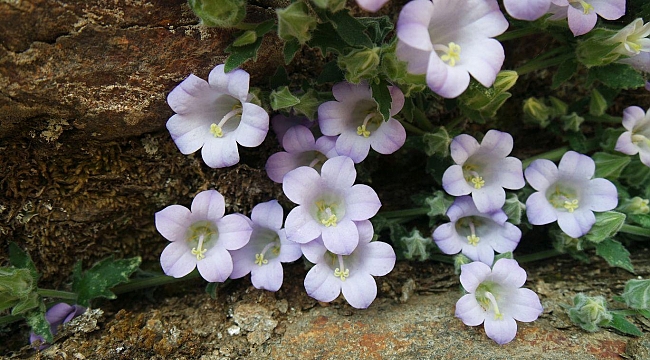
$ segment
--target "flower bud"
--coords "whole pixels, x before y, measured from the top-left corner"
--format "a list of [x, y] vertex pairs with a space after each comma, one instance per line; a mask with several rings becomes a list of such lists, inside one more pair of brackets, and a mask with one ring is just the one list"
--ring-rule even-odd
[[557, 98], [550, 95], [548, 99], [550, 103], [550, 116], [553, 117], [559, 117], [567, 114], [568, 108], [568, 104]]
[[608, 107], [607, 102], [601, 93], [596, 89], [592, 89], [592, 95], [590, 99], [589, 110], [589, 114], [595, 116], [599, 116], [603, 115]]
[[593, 297], [584, 295], [583, 293], [579, 293], [574, 298], [574, 306], [569, 308], [567, 312], [571, 320], [585, 330], [591, 332], [596, 332], [602, 326], [608, 326], [612, 318], [612, 314], [607, 309], [605, 298], [601, 296], [597, 296]]
[[563, 130], [568, 131], [572, 131], [576, 132], [580, 131], [580, 125], [584, 122], [584, 118], [578, 115], [574, 112], [570, 113], [572, 114], [561, 116], [560, 118], [563, 122]]
[[229, 28], [234, 27], [240, 23], [244, 18], [246, 14], [246, 0], [189, 0], [188, 3], [193, 12], [200, 18], [203, 25], [210, 27], [216, 27]]
[[501, 70], [497, 75], [495, 81], [493, 85], [494, 89], [498, 92], [504, 92], [508, 90], [515, 85], [518, 79], [518, 75], [516, 71], [508, 70]]
[[379, 46], [374, 48], [356, 49], [343, 56], [339, 56], [337, 63], [342, 70], [345, 70], [345, 76], [347, 81], [354, 84], [358, 84], [363, 79], [367, 79], [375, 77], [378, 71], [378, 67], [380, 60], [379, 54], [380, 50]]
[[650, 208], [649, 206], [650, 200], [641, 198], [637, 196], [630, 199], [626, 199], [623, 204], [617, 209], [627, 214], [646, 214], [650, 213]]
[[312, 0], [314, 4], [318, 7], [322, 9], [328, 9], [333, 13], [343, 9], [345, 7], [346, 1], [344, 0]]
[[462, 265], [468, 264], [474, 262], [470, 258], [466, 256], [461, 253], [460, 253], [454, 256], [454, 271], [456, 275], [460, 274]]
[[549, 119], [551, 110], [543, 101], [533, 97], [524, 100], [523, 111], [526, 119], [534, 123], [538, 124], [541, 128], [545, 128], [550, 123]]
[[418, 229], [413, 229], [410, 235], [403, 237], [400, 239], [406, 250], [402, 253], [407, 260], [412, 260], [416, 259], [420, 261], [426, 261], [429, 257], [429, 249], [433, 243], [433, 239], [429, 237], [423, 237]]
[[257, 39], [257, 35], [255, 31], [256, 30], [248, 30], [234, 40], [233, 45], [234, 46], [236, 47], [248, 45], [254, 43]]
[[626, 284], [622, 296], [627, 306], [633, 309], [642, 310], [650, 310], [650, 279], [641, 280], [639, 279], [630, 279]]
[[622, 55], [614, 51], [618, 46], [618, 44], [612, 41], [607, 41], [608, 38], [611, 38], [614, 33], [613, 31], [600, 28], [592, 31], [585, 35], [586, 39], [579, 42], [576, 48], [576, 52], [577, 60], [589, 68], [595, 66], [604, 66], [617, 60]]
[[449, 153], [450, 146], [452, 139], [444, 127], [440, 127], [438, 130], [432, 133], [425, 133], [422, 138], [425, 146], [424, 150], [427, 156], [431, 156], [436, 155], [440, 157], [447, 157]]
[[296, 38], [300, 44], [305, 44], [311, 37], [311, 31], [317, 27], [317, 19], [309, 13], [309, 10], [306, 4], [302, 2], [296, 2], [283, 9], [277, 9], [276, 11], [278, 18], [278, 36], [284, 40], [288, 41]]

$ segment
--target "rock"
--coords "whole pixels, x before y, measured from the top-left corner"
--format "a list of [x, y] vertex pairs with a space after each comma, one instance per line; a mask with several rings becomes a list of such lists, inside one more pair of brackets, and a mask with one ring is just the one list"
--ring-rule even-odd
[[259, 345], [263, 343], [271, 337], [271, 333], [279, 323], [271, 317], [271, 311], [262, 305], [254, 304], [239, 304], [234, 310], [233, 319], [243, 330], [248, 331], [247, 338], [250, 343], [253, 344]]

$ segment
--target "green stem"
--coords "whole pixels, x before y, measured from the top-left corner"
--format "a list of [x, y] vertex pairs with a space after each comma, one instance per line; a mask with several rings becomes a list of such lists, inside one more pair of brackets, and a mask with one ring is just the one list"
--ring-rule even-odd
[[613, 124], [615, 124], [620, 125], [622, 121], [622, 117], [609, 116], [611, 115], [604, 114], [600, 116], [595, 116], [587, 114], [583, 115], [583, 116], [585, 120], [586, 121], [598, 123]]
[[463, 121], [467, 118], [463, 116], [459, 116], [446, 125], [445, 127], [448, 131], [451, 130], [452, 130], [457, 126]]
[[556, 149], [533, 156], [523, 161], [522, 160], [523, 168], [528, 167], [534, 160], [541, 159], [547, 159], [553, 161], [557, 161], [570, 149], [566, 146]]
[[554, 249], [550, 249], [552, 250], [547, 250], [531, 254], [516, 256], [516, 260], [520, 263], [532, 262], [546, 259], [555, 257], [564, 254]]
[[629, 234], [642, 236], [650, 239], [650, 229], [645, 228], [637, 226], [626, 224], [624, 224], [619, 231], [620, 232]]
[[6, 325], [9, 324], [22, 320], [23, 318], [22, 316], [14, 315], [8, 315], [4, 316], [1, 316], [0, 319], [0, 326]]
[[77, 294], [75, 293], [63, 291], [48, 289], [37, 289], [37, 293], [43, 297], [47, 297], [54, 298], [69, 300], [76, 300], [77, 298]]
[[445, 255], [434, 254], [430, 255], [429, 259], [440, 262], [450, 264], [454, 264], [454, 262], [453, 258], [448, 255]]
[[426, 132], [415, 126], [405, 121], [401, 120], [399, 120], [402, 125], [403, 125], [405, 129], [415, 134], [420, 135], [424, 135]]
[[574, 53], [568, 53], [551, 59], [536, 58], [516, 69], [515, 70], [519, 76], [538, 70], [553, 66], [558, 65], [566, 61], [575, 57]]
[[147, 278], [136, 279], [132, 280], [127, 283], [121, 284], [116, 286], [111, 289], [115, 294], [120, 294], [142, 289], [174, 283], [188, 280], [193, 279], [199, 277], [199, 274], [196, 270], [181, 278], [176, 278], [165, 275], [157, 275]]
[[496, 37], [496, 39], [500, 42], [511, 40], [530, 35], [539, 33], [539, 30], [535, 28], [531, 27], [525, 27], [527, 28], [523, 28], [509, 31], [501, 35]]
[[397, 218], [413, 216], [425, 215], [429, 212], [430, 208], [411, 208], [411, 209], [391, 211], [384, 211], [379, 213], [380, 216], [387, 218]]

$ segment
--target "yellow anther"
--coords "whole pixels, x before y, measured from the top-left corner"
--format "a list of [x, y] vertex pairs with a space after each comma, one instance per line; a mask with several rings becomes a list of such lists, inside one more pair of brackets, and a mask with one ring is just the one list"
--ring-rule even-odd
[[466, 237], [468, 241], [469, 244], [476, 247], [480, 240], [480, 237], [479, 237], [474, 234], [473, 234]]
[[579, 207], [579, 203], [578, 199], [574, 199], [570, 201], [567, 200], [565, 201], [563, 207], [571, 213]]
[[482, 177], [478, 176], [473, 176], [470, 181], [474, 186], [475, 189], [481, 189], [485, 184], [485, 182]]
[[[328, 218], [326, 219], [321, 219], [321, 224], [325, 225], [326, 227], [335, 226], [337, 225], [337, 218], [335, 214], [330, 214]], [[329, 208], [328, 209], [329, 211]]]
[[586, 0], [569, 0], [570, 3], [578, 3], [582, 6], [583, 10], [583, 14], [585, 15], [589, 14], [592, 10], [594, 10], [593, 6], [585, 1]]
[[201, 260], [206, 257], [204, 255], [207, 250], [208, 249], [203, 249], [202, 250], [201, 245], [199, 245], [199, 248], [192, 248], [191, 253], [194, 255], [196, 255], [197, 260]]
[[210, 133], [216, 138], [218, 138], [223, 137], [223, 133], [222, 128], [218, 125], [214, 123], [212, 123], [210, 127]]
[[450, 42], [447, 47], [444, 54], [440, 57], [441, 60], [445, 62], [450, 66], [455, 66], [456, 62], [460, 60], [460, 55], [461, 49], [460, 45], [457, 44], [453, 42]]
[[357, 135], [367, 138], [370, 136], [370, 131], [367, 130], [365, 124], [362, 125], [357, 127]]
[[256, 261], [255, 259], [255, 264], [261, 266], [268, 263], [268, 260], [266, 259], [264, 259], [264, 255], [261, 253], [255, 255]]
[[349, 277], [349, 269], [344, 269], [344, 271], [342, 271], [338, 268], [337, 267], [334, 271], [334, 274], [335, 276], [340, 278], [342, 280], [340, 281], [345, 281], [346, 278]]

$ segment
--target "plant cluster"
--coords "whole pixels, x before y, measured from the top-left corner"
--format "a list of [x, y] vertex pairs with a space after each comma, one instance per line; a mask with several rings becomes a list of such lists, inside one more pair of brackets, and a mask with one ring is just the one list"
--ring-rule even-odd
[[[206, 80], [190, 74], [166, 98], [175, 114], [166, 122], [171, 138], [184, 155], [199, 151], [207, 167], [222, 168], [239, 163], [239, 147], [259, 147], [272, 128], [284, 151], [271, 155], [265, 165], [270, 180], [281, 184], [285, 197], [296, 205], [286, 214], [277, 199], [256, 205], [249, 216], [225, 213], [226, 199], [215, 189], [196, 194], [190, 208], [173, 204], [154, 214], [157, 231], [170, 242], [159, 258], [165, 274], [176, 279], [191, 276], [195, 268], [210, 284], [251, 275], [253, 287], [276, 292], [284, 282], [282, 264], [304, 257], [312, 265], [303, 282], [308, 296], [327, 303], [342, 295], [351, 306], [361, 309], [369, 307], [378, 294], [375, 278], [391, 272], [397, 259], [423, 260], [453, 254], [465, 293], [456, 304], [456, 316], [468, 326], [484, 325], [487, 336], [502, 345], [515, 339], [517, 322], [534, 322], [544, 311], [538, 295], [523, 286], [528, 275], [512, 254], [526, 234], [547, 233], [556, 249], [528, 259], [567, 253], [586, 262], [590, 248], [612, 265], [634, 272], [625, 244], [650, 238], [650, 112], [635, 104], [626, 104], [621, 118], [606, 113], [630, 89], [650, 88], [644, 77], [650, 69], [650, 25], [642, 19], [650, 17], [650, 6], [642, 1], [608, 0], [503, 0], [502, 6], [495, 0], [412, 0], [404, 5], [395, 20], [387, 16], [355, 16], [342, 0], [297, 0], [276, 12], [278, 18], [255, 24], [246, 22], [246, 3], [242, 0], [189, 0], [189, 4], [204, 25], [239, 29], [225, 64], [217, 64]], [[399, 152], [422, 152], [430, 159], [423, 165], [436, 187], [415, 198], [415, 209], [380, 212], [380, 196], [370, 185], [355, 184], [367, 158]], [[631, 309], [607, 311], [606, 299], [579, 294], [567, 314], [588, 332], [606, 326], [634, 336], [641, 332], [624, 316], [650, 316], [649, 280], [630, 280], [620, 300]], [[301, 49], [311, 48], [322, 56], [324, 65], [318, 77], [297, 83], [280, 67], [265, 90], [250, 89], [248, 72], [238, 67], [256, 58], [264, 39], [274, 33], [284, 42], [284, 56], [287, 66]], [[30, 315], [36, 333], [51, 342], [49, 325], [62, 322], [82, 310], [54, 306], [45, 315], [45, 306], [34, 285], [24, 286], [27, 299], [8, 286], [0, 289], [14, 297], [4, 305], [20, 316], [23, 303], [35, 296]], [[529, 97], [518, 106], [523, 118], [504, 121], [499, 111], [522, 76], [556, 66], [548, 90], [563, 90], [544, 97]], [[502, 43], [531, 35], [548, 37], [545, 52], [514, 70], [502, 70], [506, 56]], [[527, 126], [526, 131], [543, 132], [561, 147], [522, 160], [510, 155], [518, 141], [510, 133], [494, 129], [497, 123], [518, 135], [515, 127]], [[378, 12], [387, 1], [357, 0], [358, 7], [369, 12]], [[101, 297], [135, 270], [112, 269], [126, 276], [91, 293]], [[423, 236], [418, 218], [427, 215], [432, 236]], [[636, 18], [628, 24], [608, 21], [622, 18], [630, 9]], [[76, 295], [69, 298], [86, 307], [91, 297]], [[26, 262], [17, 261], [9, 271], [20, 272]], [[390, 244], [375, 239], [389, 234]], [[72, 290], [90, 291], [80, 284]]]

